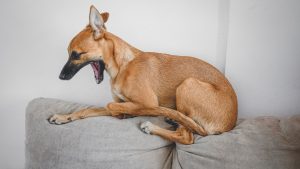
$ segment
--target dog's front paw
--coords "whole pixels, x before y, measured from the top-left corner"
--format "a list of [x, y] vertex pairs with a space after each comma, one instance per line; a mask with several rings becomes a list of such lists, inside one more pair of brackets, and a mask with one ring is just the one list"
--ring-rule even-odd
[[72, 119], [67, 115], [54, 114], [53, 116], [52, 114], [52, 116], [48, 118], [48, 121], [49, 123], [58, 125], [67, 123], [72, 121]]
[[153, 130], [155, 126], [150, 122], [148, 121], [141, 123], [140, 128], [143, 132], [147, 134], [151, 134], [151, 133]]

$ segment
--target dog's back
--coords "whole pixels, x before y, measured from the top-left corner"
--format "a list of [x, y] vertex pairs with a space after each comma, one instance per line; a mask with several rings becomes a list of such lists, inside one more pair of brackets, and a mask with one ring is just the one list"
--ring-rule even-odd
[[[150, 52], [144, 52], [129, 63], [127, 69], [129, 71], [124, 71], [126, 79], [123, 80], [128, 80], [128, 76], [132, 76], [134, 82], [139, 82], [142, 77], [142, 83], [150, 86], [160, 99], [160, 102], [162, 106], [173, 108], [175, 107], [175, 103], [176, 89], [185, 79], [190, 78], [195, 78], [201, 81], [208, 83], [212, 85], [218, 90], [225, 92], [235, 98], [235, 93], [230, 84], [223, 74], [218, 70], [211, 65], [199, 59], [193, 57], [183, 56], [177, 56], [165, 54]], [[168, 104], [164, 104], [166, 101]]]

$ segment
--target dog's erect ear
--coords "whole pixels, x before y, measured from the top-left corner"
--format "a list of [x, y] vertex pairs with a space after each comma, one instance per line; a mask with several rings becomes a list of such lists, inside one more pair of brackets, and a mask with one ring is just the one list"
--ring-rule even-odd
[[106, 12], [101, 14], [100, 14], [98, 10], [92, 5], [90, 8], [89, 23], [92, 28], [94, 31], [94, 38], [97, 39], [101, 37], [102, 37], [102, 33], [101, 30], [102, 32], [104, 28], [104, 24], [108, 19], [109, 15], [110, 14]]

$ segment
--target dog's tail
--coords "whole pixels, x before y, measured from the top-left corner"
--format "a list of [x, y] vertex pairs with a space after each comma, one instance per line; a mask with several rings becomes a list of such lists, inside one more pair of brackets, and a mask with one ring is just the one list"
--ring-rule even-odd
[[197, 124], [194, 120], [180, 112], [169, 108], [162, 107], [159, 107], [155, 108], [149, 108], [136, 110], [139, 115], [143, 115], [147, 116], [148, 115], [159, 116], [163, 116], [176, 121], [187, 128], [198, 134], [202, 136], [206, 136], [207, 134], [207, 133], [203, 128], [201, 125]]

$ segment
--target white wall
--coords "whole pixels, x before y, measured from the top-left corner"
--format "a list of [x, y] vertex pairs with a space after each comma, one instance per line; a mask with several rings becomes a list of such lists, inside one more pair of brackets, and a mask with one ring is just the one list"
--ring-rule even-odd
[[69, 0], [54, 0], [50, 1], [42, 0], [35, 1], [31, 0], [12, 0], [8, 1], [0, 1], [0, 60], [0, 109], [1, 113], [0, 124], [1, 129], [0, 150], [0, 168], [22, 168], [24, 163], [24, 143], [25, 107], [30, 100], [36, 97], [52, 97], [72, 101], [103, 106], [111, 100], [107, 75], [105, 81], [99, 85], [95, 83], [91, 67], [84, 68], [70, 81], [59, 81], [58, 76], [62, 67], [67, 59], [67, 46], [72, 37], [88, 23], [88, 11], [91, 4], [96, 5], [100, 11], [104, 10], [110, 12], [110, 18], [107, 24], [108, 30], [114, 33], [141, 50], [161, 52], [182, 55], [190, 55], [199, 57], [215, 65], [224, 70], [224, 60], [226, 49], [226, 33], [222, 28], [228, 23], [218, 19], [226, 15], [226, 2], [219, 3], [219, 0], [192, 0], [188, 1], [180, 0], [154, 0], [150, 1], [132, 0], [123, 1], [112, 0], [108, 1], [100, 0], [91, 1]]
[[0, 32], [0, 109], [1, 113], [0, 124], [1, 129], [0, 150], [0, 168], [22, 168], [24, 163], [24, 143], [25, 107], [30, 100], [36, 97], [50, 97], [89, 104], [104, 105], [112, 99], [109, 92], [108, 76], [99, 86], [95, 83], [91, 67], [84, 68], [70, 81], [59, 81], [58, 76], [62, 67], [67, 59], [67, 46], [72, 37], [88, 23], [88, 9], [91, 4], [95, 4], [100, 11], [104, 10], [110, 12], [110, 18], [107, 24], [108, 30], [114, 33], [141, 50], [162, 52], [181, 55], [189, 55], [201, 58], [215, 65], [221, 70], [226, 69], [226, 74], [236, 90], [239, 98], [239, 111], [240, 117], [251, 117], [259, 115], [271, 115], [284, 116], [299, 113], [300, 107], [300, 50], [299, 46], [300, 42], [300, 0], [194, 0], [187, 1], [181, 0], [154, 0], [150, 1], [134, 0], [120, 1], [114, 0], [107, 1], [101, 0], [89, 1], [71, 0], [35, 1], [29, 0], [23, 1], [12, 0], [8, 1], [0, 1], [0, 19], [1, 23]]
[[226, 66], [226, 74], [234, 86], [237, 92], [239, 101], [239, 115], [245, 117], [261, 115], [270, 115], [285, 116], [300, 113], [300, 0], [231, 0], [230, 5], [229, 30]]

